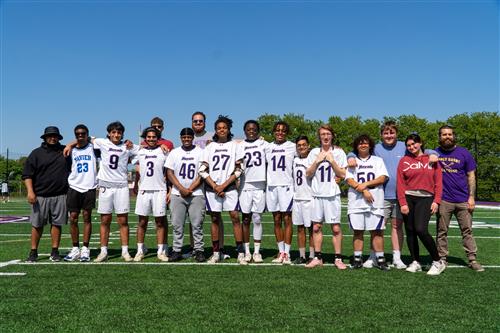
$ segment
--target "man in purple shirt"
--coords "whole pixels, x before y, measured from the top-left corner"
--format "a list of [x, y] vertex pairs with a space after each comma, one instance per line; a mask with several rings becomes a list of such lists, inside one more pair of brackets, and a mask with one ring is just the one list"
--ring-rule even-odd
[[484, 269], [476, 260], [477, 247], [472, 232], [472, 213], [475, 207], [475, 175], [476, 163], [467, 149], [456, 145], [456, 137], [453, 128], [448, 125], [444, 125], [439, 130], [439, 146], [436, 150], [439, 155], [439, 161], [442, 167], [443, 177], [443, 191], [442, 200], [439, 208], [437, 228], [437, 246], [439, 254], [442, 260], [446, 261], [448, 254], [448, 238], [447, 236], [450, 222], [452, 215], [455, 215], [461, 230], [464, 248], [469, 261], [469, 267], [478, 272], [484, 271]]

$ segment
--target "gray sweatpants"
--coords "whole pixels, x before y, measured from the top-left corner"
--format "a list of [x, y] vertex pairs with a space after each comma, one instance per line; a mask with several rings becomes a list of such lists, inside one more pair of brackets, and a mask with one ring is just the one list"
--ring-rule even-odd
[[204, 196], [193, 196], [186, 198], [184, 198], [178, 195], [172, 195], [170, 204], [171, 216], [173, 231], [173, 251], [180, 252], [183, 245], [184, 231], [184, 226], [186, 213], [189, 213], [193, 233], [194, 251], [204, 251], [204, 246], [203, 223], [205, 215], [205, 200]]

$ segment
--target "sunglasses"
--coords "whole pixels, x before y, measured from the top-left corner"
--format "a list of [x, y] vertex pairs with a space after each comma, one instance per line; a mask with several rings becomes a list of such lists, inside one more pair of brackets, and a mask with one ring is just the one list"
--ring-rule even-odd
[[86, 136], [87, 134], [87, 132], [75, 132], [75, 136]]
[[204, 123], [204, 121], [202, 120], [192, 120], [193, 123]]

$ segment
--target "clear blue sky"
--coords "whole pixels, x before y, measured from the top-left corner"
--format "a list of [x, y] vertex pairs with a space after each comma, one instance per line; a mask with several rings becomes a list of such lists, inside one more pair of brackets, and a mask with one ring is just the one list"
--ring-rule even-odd
[[217, 114], [228, 114], [235, 120], [235, 133], [241, 135], [243, 122], [267, 112], [275, 114], [293, 113], [304, 114], [307, 118], [326, 120], [332, 115], [342, 116], [359, 115], [365, 119], [412, 114], [434, 121], [464, 112], [499, 111], [499, 1], [274, 1], [212, 1], [4, 1], [0, 3], [1, 51], [1, 115], [0, 154], [9, 149], [13, 157], [28, 153], [40, 144], [40, 136], [45, 126], [59, 125], [66, 141], [73, 138], [72, 128], [81, 121], [89, 126], [92, 135], [102, 137], [109, 122], [120, 119], [126, 127], [126, 136], [135, 140], [140, 126], [145, 127], [153, 116], [161, 116], [167, 122], [164, 137], [171, 138], [177, 146], [179, 129], [190, 125], [190, 114], [199, 109], [207, 114], [210, 128]]

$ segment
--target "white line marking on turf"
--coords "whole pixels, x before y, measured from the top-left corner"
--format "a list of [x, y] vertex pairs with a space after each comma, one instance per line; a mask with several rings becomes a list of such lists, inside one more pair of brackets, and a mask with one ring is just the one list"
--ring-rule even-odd
[[25, 276], [26, 274], [27, 273], [17, 272], [0, 272], [0, 276]]
[[12, 260], [5, 262], [0, 262], [0, 268], [3, 267], [10, 265], [16, 264], [21, 262], [22, 261], [18, 259], [16, 260]]
[[[11, 265], [19, 264], [22, 261], [19, 259], [15, 259], [17, 260], [11, 260], [7, 262], [0, 262], [0, 268], [3, 267], [5, 267]], [[0, 276], [23, 276], [27, 274], [23, 272], [0, 272]]]

